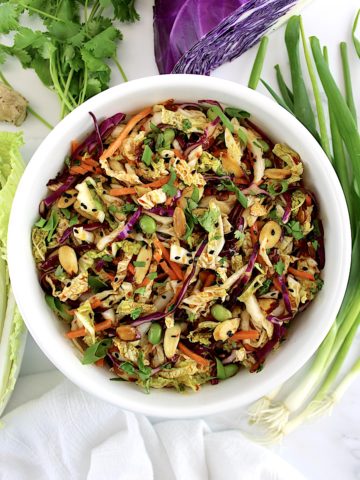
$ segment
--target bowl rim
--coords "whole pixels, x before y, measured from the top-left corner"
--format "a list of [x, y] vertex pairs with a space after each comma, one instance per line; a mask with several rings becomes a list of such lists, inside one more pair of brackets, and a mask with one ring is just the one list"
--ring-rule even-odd
[[[17, 189], [11, 212], [8, 233], [8, 262], [13, 291], [20, 311], [29, 331], [41, 349], [55, 366], [70, 380], [86, 391], [125, 409], [152, 416], [172, 418], [187, 418], [207, 415], [227, 411], [254, 400], [287, 380], [297, 372], [314, 353], [328, 332], [340, 307], [345, 291], [350, 268], [351, 250], [351, 233], [348, 212], [343, 192], [334, 170], [320, 146], [312, 136], [298, 120], [268, 97], [235, 82], [219, 78], [193, 75], [162, 75], [145, 77], [115, 86], [93, 97], [77, 108], [61, 121], [54, 128], [41, 143], [30, 160]], [[29, 184], [35, 164], [46, 161], [47, 151], [56, 139], [58, 132], [69, 129], [78, 123], [80, 117], [84, 112], [95, 111], [104, 99], [117, 96], [117, 91], [128, 97], [138, 89], [168, 87], [169, 82], [189, 88], [194, 85], [206, 88], [208, 86], [230, 91], [236, 87], [239, 97], [246, 96], [249, 101], [262, 109], [264, 114], [270, 111], [278, 117], [279, 121], [299, 130], [303, 142], [310, 143], [315, 155], [327, 160], [324, 164], [333, 187], [332, 195], [336, 196], [343, 228], [339, 232], [342, 260], [338, 283], [337, 295], [331, 298], [333, 315], [324, 323], [323, 335], [310, 341], [302, 357], [295, 362], [290, 360], [282, 370], [272, 374], [271, 381], [262, 378], [251, 391], [243, 393], [247, 401], [240, 401], [237, 395], [207, 404], [198, 404], [181, 408], [170, 405], [166, 408], [138, 400], [121, 399], [116, 395], [102, 395], [96, 388], [96, 381], [88, 382], [85, 370], [83, 375], [74, 372], [61, 362], [51, 348], [51, 342], [43, 337], [37, 329], [29, 311], [29, 300], [22, 292], [27, 287], [26, 276], [18, 272], [23, 254], [19, 248], [19, 240], [17, 231], [21, 224], [21, 206], [26, 198], [26, 193], [30, 188]], [[24, 238], [23, 242], [30, 240]]]

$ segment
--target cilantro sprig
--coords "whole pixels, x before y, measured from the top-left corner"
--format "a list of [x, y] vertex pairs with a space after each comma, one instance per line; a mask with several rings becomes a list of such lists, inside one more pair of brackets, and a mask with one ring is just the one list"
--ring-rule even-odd
[[[0, 3], [0, 34], [11, 34], [12, 43], [0, 44], [0, 64], [4, 62], [7, 55], [17, 57], [23, 67], [33, 69], [44, 84], [56, 92], [61, 102], [61, 118], [87, 99], [109, 87], [111, 71], [109, 61], [113, 60], [125, 81], [126, 77], [116, 57], [118, 41], [122, 39], [122, 33], [115, 27], [114, 20], [133, 22], [140, 18], [135, 8], [135, 0], [96, 0], [88, 7], [78, 0], [63, 2], [40, 2], [36, 0], [27, 0], [26, 2]], [[42, 21], [43, 25], [39, 31], [21, 25], [21, 17], [24, 12]], [[105, 8], [106, 14], [110, 16], [102, 16]]]

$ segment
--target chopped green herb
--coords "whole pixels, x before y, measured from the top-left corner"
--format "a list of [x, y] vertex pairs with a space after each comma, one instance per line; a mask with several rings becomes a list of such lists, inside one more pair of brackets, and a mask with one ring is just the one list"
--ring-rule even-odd
[[70, 220], [69, 222], [69, 226], [73, 226], [79, 222], [79, 220], [78, 215], [74, 215]]
[[298, 221], [290, 220], [287, 225], [285, 225], [286, 230], [288, 234], [293, 236], [296, 240], [299, 240], [303, 238], [304, 237], [302, 229], [300, 224]]
[[177, 188], [174, 185], [174, 183], [176, 179], [176, 174], [174, 169], [172, 167], [170, 170], [170, 178], [167, 184], [165, 184], [162, 188], [162, 189], [169, 197], [173, 197], [175, 196], [177, 192]]
[[250, 117], [250, 113], [246, 112], [246, 111], [235, 108], [229, 107], [225, 109], [225, 113], [228, 117], [232, 118], [236, 118], [241, 119], [248, 118]]
[[134, 261], [133, 264], [136, 267], [145, 267], [146, 263], [145, 261]]
[[245, 208], [247, 208], [247, 204], [248, 204], [246, 196], [242, 193], [240, 189], [230, 180], [222, 180], [221, 182], [221, 186], [226, 190], [235, 193], [237, 199], [241, 205]]
[[278, 275], [282, 275], [284, 271], [285, 267], [285, 265], [280, 259], [275, 265], [274, 267], [276, 272]]
[[199, 224], [209, 233], [214, 230], [214, 229], [219, 217], [219, 211], [209, 210], [202, 215], [198, 217]]
[[70, 220], [71, 216], [71, 213], [68, 208], [64, 208], [60, 209], [61, 212], [67, 220]]
[[121, 208], [121, 212], [125, 214], [131, 213], [136, 211], [138, 207], [137, 206], [137, 205], [130, 203], [125, 203]]
[[319, 246], [319, 242], [316, 240], [314, 240], [311, 242], [313, 247], [315, 250], [316, 252]]
[[192, 124], [190, 120], [186, 119], [185, 118], [182, 122], [182, 126], [185, 131], [190, 129], [192, 126]]
[[152, 159], [153, 153], [151, 149], [148, 145], [145, 145], [141, 159], [143, 163], [147, 166], [150, 166], [152, 162]]
[[108, 350], [112, 344], [112, 339], [103, 339], [87, 348], [84, 352], [82, 363], [85, 364], [90, 364], [94, 363], [100, 359], [104, 358], [107, 354]]
[[137, 289], [133, 292], [136, 294], [138, 294], [143, 295], [146, 291], [146, 287], [141, 287]]
[[[287, 181], [286, 180], [282, 180], [284, 181], [273, 183], [269, 183], [267, 187], [267, 191], [273, 196], [279, 195], [286, 192], [288, 189], [289, 185]], [[279, 187], [280, 184], [281, 188], [280, 190], [276, 189]]]
[[266, 279], [262, 286], [260, 287], [258, 291], [258, 295], [261, 296], [267, 293], [269, 290], [272, 283], [272, 280], [270, 279]]
[[148, 274], [147, 277], [148, 278], [151, 280], [152, 280], [156, 279], [158, 275], [157, 272], [152, 272]]
[[135, 320], [140, 317], [140, 316], [142, 312], [143, 311], [141, 307], [138, 307], [134, 309], [130, 314], [131, 318], [134, 320]]
[[61, 265], [58, 265], [54, 273], [54, 274], [56, 278], [60, 278], [64, 275], [64, 271]]
[[96, 293], [97, 293], [104, 290], [108, 288], [108, 285], [97, 277], [95, 276], [91, 276], [91, 274], [88, 278], [88, 284], [91, 289]]
[[199, 188], [195, 186], [193, 189], [192, 196], [191, 194], [191, 199], [194, 203], [198, 204], [198, 203], [200, 199], [200, 193]]
[[234, 237], [238, 240], [243, 240], [245, 236], [246, 235], [242, 232], [238, 230], [237, 229], [234, 233]]
[[163, 148], [167, 150], [171, 148], [171, 145], [173, 141], [175, 138], [175, 132], [174, 130], [170, 128], [166, 128], [163, 135]]
[[241, 142], [245, 145], [246, 145], [248, 141], [248, 137], [246, 133], [240, 128], [239, 127], [237, 134], [238, 132], [238, 136]]
[[136, 371], [134, 366], [129, 362], [123, 362], [120, 366], [121, 369], [125, 372], [130, 375], [135, 375], [135, 371]]
[[113, 260], [113, 256], [111, 255], [105, 254], [107, 255], [102, 256], [101, 259], [106, 262], [111, 262]]

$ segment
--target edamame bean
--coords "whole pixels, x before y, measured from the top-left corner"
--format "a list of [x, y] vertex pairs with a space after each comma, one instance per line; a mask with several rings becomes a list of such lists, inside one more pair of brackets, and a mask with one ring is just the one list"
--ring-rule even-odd
[[233, 376], [238, 372], [239, 368], [237, 365], [234, 364], [224, 365], [225, 374], [225, 378], [229, 378]]
[[215, 320], [220, 321], [224, 321], [229, 319], [232, 318], [232, 312], [227, 309], [221, 305], [220, 304], [216, 304], [211, 307], [211, 314]]
[[160, 343], [162, 335], [162, 329], [160, 324], [158, 323], [152, 323], [152, 324], [148, 332], [148, 339], [151, 344], [156, 345]]
[[156, 229], [156, 224], [155, 220], [151, 217], [147, 215], [144, 215], [140, 218], [139, 223], [140, 227], [143, 232], [147, 234], [150, 234], [155, 233]]

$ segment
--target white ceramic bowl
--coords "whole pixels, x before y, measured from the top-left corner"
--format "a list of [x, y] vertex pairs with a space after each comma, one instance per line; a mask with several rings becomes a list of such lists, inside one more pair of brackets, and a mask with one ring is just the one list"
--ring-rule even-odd
[[[342, 190], [330, 162], [309, 132], [291, 115], [272, 101], [258, 93], [232, 82], [203, 76], [169, 75], [144, 78], [114, 87], [89, 100], [66, 117], [44, 140], [32, 158], [20, 182], [13, 205], [9, 229], [9, 262], [12, 285], [18, 305], [29, 330], [40, 347], [57, 368], [81, 388], [120, 407], [149, 415], [161, 417], [187, 417], [202, 416], [238, 407], [258, 398], [289, 378], [311, 357], [325, 336], [334, 320], [343, 298], [349, 271], [351, 246], [348, 214]], [[32, 255], [30, 236], [31, 228], [38, 215], [38, 204], [46, 193], [46, 182], [60, 170], [65, 156], [68, 152], [71, 140], [84, 137], [92, 128], [92, 122], [88, 112], [92, 110], [99, 119], [110, 116], [117, 112], [134, 113], [147, 106], [170, 98], [182, 102], [208, 98], [217, 100], [227, 105], [244, 109], [252, 114], [252, 120], [275, 141], [286, 143], [301, 155], [305, 168], [306, 185], [315, 192], [319, 201], [325, 230], [326, 264], [323, 274], [324, 287], [315, 300], [306, 311], [296, 317], [287, 340], [280, 349], [269, 356], [263, 370], [255, 375], [244, 370], [232, 378], [215, 386], [205, 385], [199, 392], [180, 394], [171, 390], [154, 390], [147, 396], [135, 384], [109, 381], [111, 374], [95, 366], [83, 366], [80, 361], [80, 354], [64, 336], [65, 326], [51, 313], [44, 300], [44, 294], [39, 284]]]

